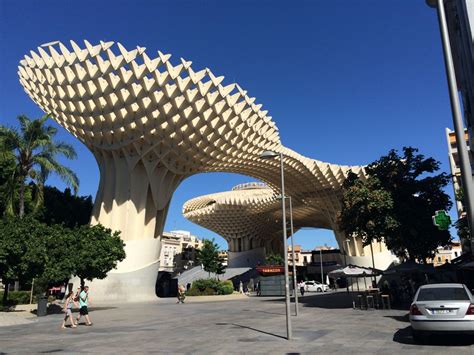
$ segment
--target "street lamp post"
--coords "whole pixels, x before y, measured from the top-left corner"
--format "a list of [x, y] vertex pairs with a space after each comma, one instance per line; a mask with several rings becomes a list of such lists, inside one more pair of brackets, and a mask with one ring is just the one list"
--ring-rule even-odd
[[292, 254], [293, 284], [295, 299], [295, 315], [298, 316], [298, 302], [297, 283], [296, 266], [295, 261], [295, 257], [294, 236], [293, 218], [292, 203], [292, 199], [290, 195], [289, 197], [290, 221], [291, 242]]
[[285, 293], [286, 315], [287, 340], [290, 340], [292, 336], [292, 328], [290, 314], [290, 303], [289, 286], [288, 263], [288, 254], [287, 237], [286, 214], [285, 188], [284, 181], [284, 170], [283, 153], [278, 153], [271, 151], [264, 151], [260, 156], [261, 159], [272, 159], [279, 156], [280, 160], [281, 182], [281, 190], [282, 212], [283, 236], [284, 262], [284, 271]]
[[324, 284], [323, 275], [323, 268], [322, 253], [322, 247], [320, 247], [320, 263], [321, 279], [321, 284]]
[[[472, 171], [465, 138], [464, 127], [462, 119], [461, 108], [457, 88], [457, 84], [452, 55], [444, 4], [446, 0], [425, 0], [429, 6], [437, 8], [438, 19], [442, 42], [446, 69], [453, 120], [457, 146], [459, 155], [462, 182], [465, 198], [465, 202], [467, 215], [467, 219], [471, 236], [473, 235], [474, 221], [474, 189], [472, 177]], [[474, 253], [474, 237], [471, 241]]]
[[[345, 251], [345, 260], [344, 258], [345, 267], [347, 267], [347, 259], [346, 261], [347, 254], [349, 250], [349, 247], [350, 239], [348, 238], [345, 239], [346, 244]], [[347, 293], [349, 293], [349, 283], [346, 277], [346, 285]]]

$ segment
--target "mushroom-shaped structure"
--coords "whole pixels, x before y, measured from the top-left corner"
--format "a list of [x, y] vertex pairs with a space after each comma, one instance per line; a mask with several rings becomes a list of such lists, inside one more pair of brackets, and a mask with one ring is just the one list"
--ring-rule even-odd
[[[324, 218], [328, 226], [333, 226], [338, 203], [336, 198], [341, 181], [349, 169], [305, 158], [281, 145], [276, 126], [261, 106], [237, 84], [222, 85], [224, 77], [215, 75], [208, 69], [193, 71], [190, 61], [182, 59], [176, 65], [170, 62], [170, 55], [159, 52], [157, 56], [148, 56], [143, 46], [128, 50], [119, 43], [103, 42], [94, 45], [85, 40], [82, 48], [72, 40], [69, 48], [59, 42], [51, 42], [43, 45], [20, 61], [19, 72], [20, 81], [26, 92], [44, 111], [86, 145], [96, 157], [100, 171], [100, 182], [93, 212], [92, 221], [122, 232], [121, 236], [126, 242], [127, 259], [101, 284], [111, 286], [115, 294], [123, 300], [129, 297], [137, 300], [153, 296], [158, 265], [159, 247], [159, 236], [162, 232], [171, 196], [183, 179], [196, 173], [218, 171], [242, 173], [265, 181], [276, 191], [279, 179], [279, 161], [263, 161], [258, 157], [265, 149], [284, 153], [289, 194], [312, 210], [317, 218]], [[101, 283], [94, 284], [96, 300]], [[356, 166], [353, 171], [362, 174], [362, 169]], [[111, 292], [104, 286], [103, 292]]]
[[[225, 238], [228, 243], [229, 267], [252, 267], [264, 262], [267, 253], [276, 253], [283, 254], [282, 231], [282, 212], [280, 196], [265, 184], [254, 182], [235, 186], [231, 191], [216, 193], [193, 198], [185, 203], [183, 207], [183, 215], [191, 221], [213, 231]], [[339, 247], [347, 254], [348, 262], [359, 265], [372, 266], [370, 247], [364, 247], [360, 239], [355, 237], [349, 239], [342, 233], [338, 231], [334, 218], [337, 212], [332, 215], [325, 213], [310, 204], [311, 198], [307, 197], [303, 199], [292, 197], [292, 215], [294, 223], [294, 232], [303, 227], [330, 229], [334, 230]], [[374, 242], [372, 246], [377, 263], [377, 267], [385, 269], [393, 260], [384, 243]], [[340, 188], [334, 188], [333, 195], [326, 196], [337, 201]], [[292, 185], [292, 181], [287, 181], [287, 185]]]

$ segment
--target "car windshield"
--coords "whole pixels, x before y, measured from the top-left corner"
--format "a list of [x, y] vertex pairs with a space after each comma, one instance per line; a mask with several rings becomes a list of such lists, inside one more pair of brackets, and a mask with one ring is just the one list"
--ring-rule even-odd
[[417, 301], [427, 301], [448, 300], [453, 300], [460, 301], [469, 300], [469, 296], [463, 288], [455, 287], [444, 287], [442, 288], [425, 288], [421, 289], [417, 298]]

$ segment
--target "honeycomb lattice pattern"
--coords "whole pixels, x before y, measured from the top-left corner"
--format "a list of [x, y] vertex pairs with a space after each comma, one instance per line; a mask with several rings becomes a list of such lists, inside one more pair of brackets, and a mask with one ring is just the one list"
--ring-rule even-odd
[[[59, 42], [46, 43], [20, 61], [18, 75], [26, 93], [48, 114], [86, 145], [94, 153], [99, 165], [101, 177], [92, 220], [122, 231], [124, 240], [151, 238], [162, 232], [171, 196], [181, 181], [188, 176], [202, 172], [234, 172], [248, 175], [266, 182], [274, 192], [278, 190], [280, 175], [278, 158], [272, 161], [258, 159], [263, 150], [272, 150], [284, 154], [287, 194], [292, 196], [295, 211], [307, 225], [335, 229], [335, 217], [339, 208], [338, 198], [341, 184], [350, 169], [363, 175], [362, 168], [335, 165], [307, 158], [281, 145], [277, 128], [266, 110], [236, 84], [223, 85], [224, 77], [215, 75], [208, 69], [193, 71], [190, 61], [182, 59], [176, 64], [171, 63], [169, 54], [148, 55], [142, 46], [129, 50], [119, 43], [103, 42], [94, 45], [85, 40], [83, 48], [71, 40], [70, 48]], [[246, 197], [255, 210], [254, 214], [267, 215], [273, 208], [270, 219], [279, 217], [274, 196], [268, 189], [237, 192]], [[240, 219], [229, 214], [219, 217], [219, 223], [227, 227], [209, 226], [228, 235]], [[249, 222], [237, 229], [243, 233], [256, 225]], [[257, 207], [263, 199], [262, 211]], [[261, 235], [272, 234], [262, 231]], [[227, 218], [235, 218], [231, 223]]]

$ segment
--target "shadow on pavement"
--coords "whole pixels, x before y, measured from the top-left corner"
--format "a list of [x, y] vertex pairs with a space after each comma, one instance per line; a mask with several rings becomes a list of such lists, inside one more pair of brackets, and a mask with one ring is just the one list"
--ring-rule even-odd
[[271, 311], [256, 310], [244, 309], [241, 311], [250, 312], [256, 312], [268, 314], [279, 315], [285, 315], [285, 313], [283, 312], [269, 312]]
[[276, 334], [268, 332], [251, 327], [243, 325], [232, 323], [216, 323], [216, 325], [220, 325], [220, 326], [224, 325], [228, 325], [232, 326], [236, 328], [248, 329], [253, 331], [267, 335], [268, 335], [284, 339], [286, 339], [286, 337]]
[[[353, 308], [353, 303], [357, 304], [357, 297], [360, 293], [356, 292], [336, 291], [337, 292], [319, 293], [305, 293], [305, 296], [299, 295], [298, 299], [299, 303], [304, 305], [306, 307], [314, 307], [330, 309], [342, 309]], [[398, 310], [407, 311], [410, 306], [400, 305], [391, 306], [391, 310]], [[271, 298], [265, 300], [271, 302], [284, 302], [286, 299], [279, 297]], [[294, 302], [293, 297], [290, 302]]]
[[[63, 306], [58, 304], [49, 304], [47, 310], [47, 315], [58, 314], [64, 314], [63, 310]], [[99, 311], [106, 310], [115, 309], [118, 307], [110, 307], [105, 306], [101, 307], [89, 307], [89, 312]], [[73, 309], [72, 312], [74, 313], [78, 313], [80, 309]], [[37, 314], [37, 310], [36, 309], [31, 311], [31, 313], [36, 315]]]
[[[346, 292], [334, 292], [336, 293], [314, 294], [314, 295], [306, 293], [303, 297], [299, 296], [298, 302], [306, 307], [314, 307], [330, 309], [334, 309], [353, 308], [351, 293], [347, 294]], [[284, 302], [284, 298], [276, 298], [274, 299], [269, 299], [268, 302]]]
[[421, 345], [447, 346], [459, 346], [474, 345], [474, 338], [468, 335], [454, 334], [444, 334], [428, 335], [424, 337], [422, 344], [416, 343], [413, 339], [411, 326], [398, 330], [393, 337], [393, 341], [403, 344]]
[[386, 318], [391, 318], [400, 322], [410, 323], [409, 322], [409, 313], [406, 314], [402, 316], [392, 316], [394, 315], [387, 316], [383, 316]]

